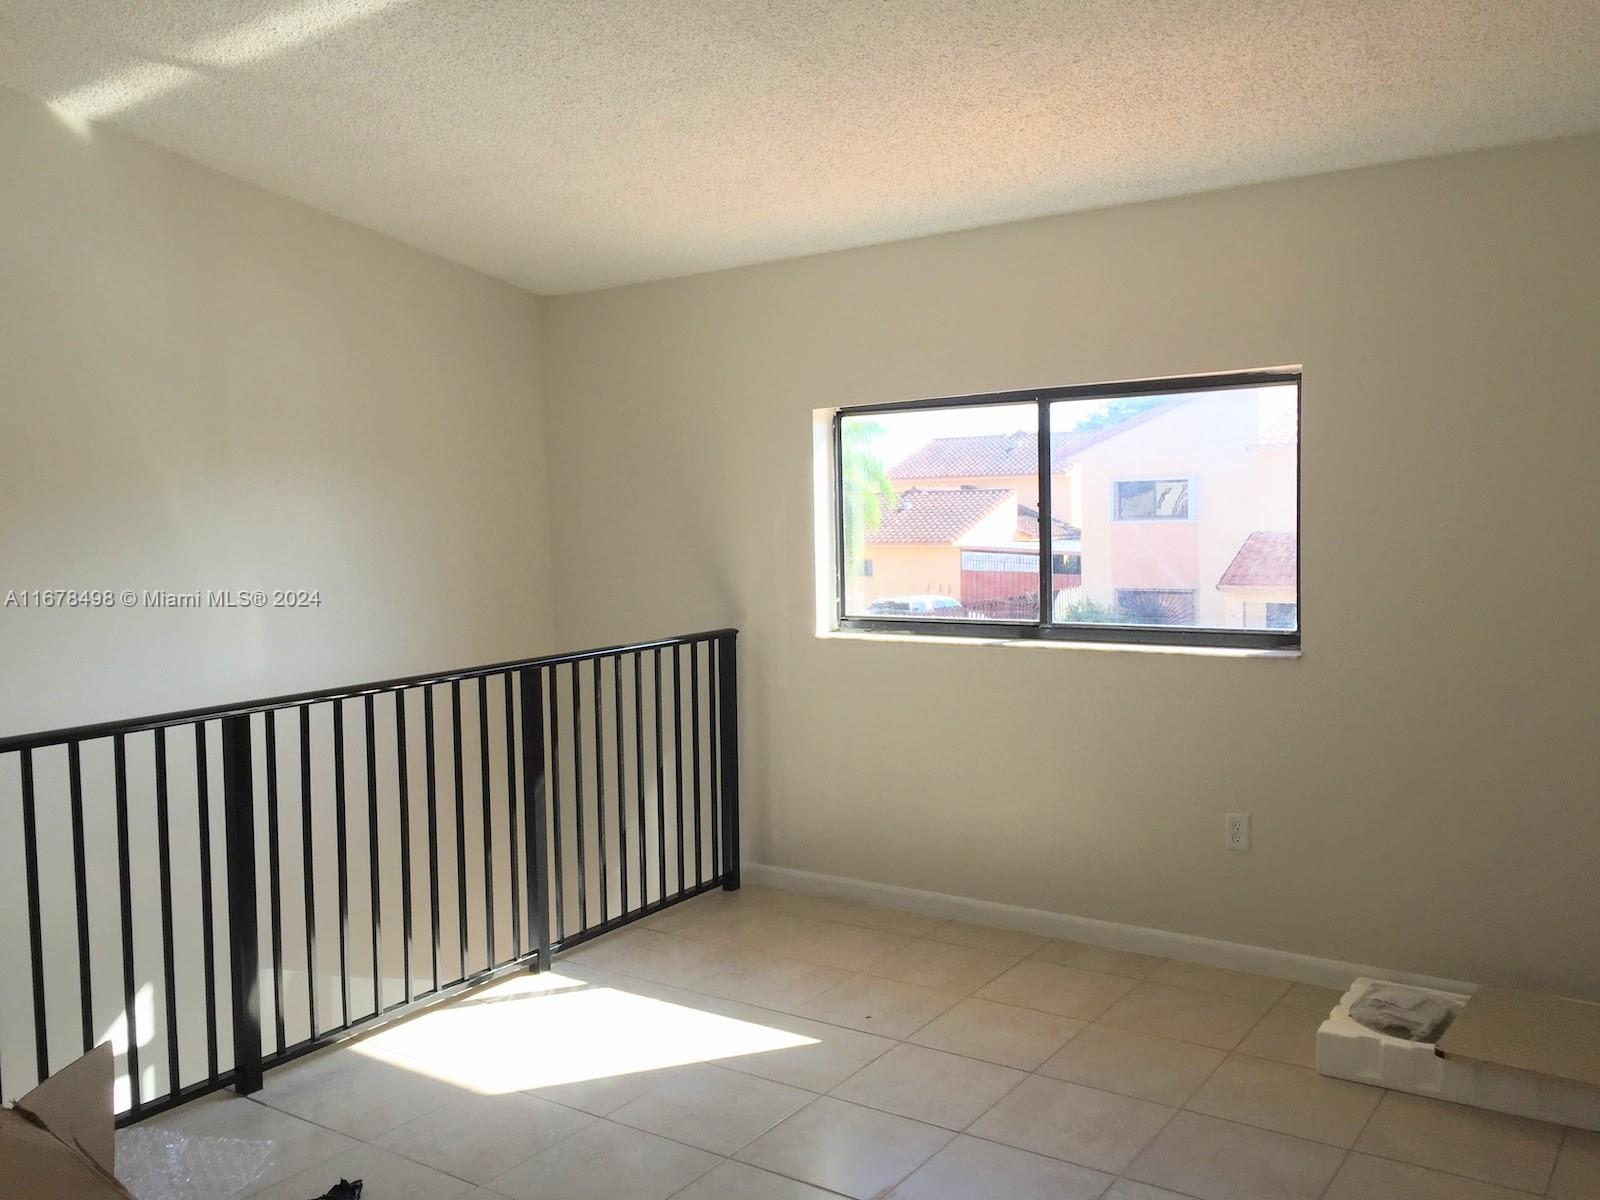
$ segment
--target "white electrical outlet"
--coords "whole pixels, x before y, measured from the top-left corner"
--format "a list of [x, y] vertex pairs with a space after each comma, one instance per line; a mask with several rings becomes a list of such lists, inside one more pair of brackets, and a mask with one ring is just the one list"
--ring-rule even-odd
[[1225, 818], [1225, 849], [1242, 852], [1249, 850], [1251, 838], [1250, 827], [1250, 813], [1228, 813]]

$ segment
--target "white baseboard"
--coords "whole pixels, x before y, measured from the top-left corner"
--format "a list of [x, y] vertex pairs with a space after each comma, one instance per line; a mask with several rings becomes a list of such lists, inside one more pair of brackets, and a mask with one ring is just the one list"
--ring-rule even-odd
[[1454, 992], [1473, 992], [1476, 984], [1372, 965], [1340, 961], [1268, 948], [953, 895], [757, 863], [746, 863], [742, 867], [744, 881], [755, 885], [834, 898], [849, 899], [936, 916], [1022, 930], [1030, 933], [1343, 989], [1359, 976], [1373, 977]]

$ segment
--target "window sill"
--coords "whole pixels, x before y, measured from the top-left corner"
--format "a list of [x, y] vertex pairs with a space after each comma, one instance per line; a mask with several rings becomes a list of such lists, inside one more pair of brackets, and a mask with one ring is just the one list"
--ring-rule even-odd
[[1095, 642], [1032, 638], [989, 638], [967, 635], [955, 636], [834, 629], [816, 632], [816, 637], [825, 640], [843, 640], [882, 643], [905, 643], [925, 645], [996, 647], [1052, 651], [1085, 651], [1259, 659], [1298, 659], [1302, 657], [1302, 649], [1276, 649], [1174, 645], [1160, 645], [1120, 642]]

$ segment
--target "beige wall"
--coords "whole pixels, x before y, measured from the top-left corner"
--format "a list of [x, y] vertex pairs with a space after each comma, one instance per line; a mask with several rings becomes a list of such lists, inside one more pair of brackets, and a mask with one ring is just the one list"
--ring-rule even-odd
[[[9, 589], [320, 589], [321, 607], [298, 610], [0, 609], [0, 732], [8, 734], [518, 657], [553, 649], [538, 302], [523, 292], [101, 128], [75, 133], [40, 104], [0, 88], [0, 604]], [[76, 964], [63, 752], [37, 754], [40, 846], [52, 1061], [77, 1053]], [[166, 1086], [151, 738], [128, 741], [135, 952], [145, 1094]], [[122, 1047], [110, 748], [101, 740], [83, 750], [96, 1030]], [[204, 1064], [192, 735], [180, 728], [170, 741], [177, 982], [187, 1006], [180, 1027], [187, 1083]], [[0, 774], [0, 961], [28, 968], [16, 755]], [[305, 1035], [298, 854], [285, 859], [286, 1007], [290, 1040]], [[0, 988], [0, 1059], [32, 1068], [28, 989]], [[298, 734], [292, 719], [279, 724], [286, 847], [299, 846]], [[317, 838], [332, 844], [330, 711], [316, 710]], [[380, 781], [389, 846], [395, 846], [392, 700], [379, 701]], [[352, 823], [352, 928], [366, 924], [365, 829]], [[495, 811], [501, 812], [502, 700], [492, 691], [489, 720]], [[401, 994], [396, 920], [385, 924], [387, 1001]], [[321, 852], [317, 882], [323, 922], [336, 913], [331, 855]], [[325, 1022], [336, 969], [327, 937], [319, 946]], [[357, 935], [353, 985], [357, 1015], [370, 992]], [[389, 850], [382, 883], [393, 905], [399, 854]], [[469, 778], [477, 779], [478, 747], [470, 733], [463, 751]], [[352, 796], [365, 786], [361, 754], [349, 760]], [[213, 725], [210, 757], [214, 797], [221, 749]], [[465, 727], [476, 730], [476, 697], [467, 688]], [[424, 761], [413, 707], [411, 762]], [[473, 896], [480, 890], [480, 857], [468, 868]], [[447, 845], [455, 826], [448, 810], [440, 823]], [[498, 870], [503, 915], [509, 864]]]
[[[1600, 995], [1600, 890], [1595, 889], [1600, 743], [1592, 734], [1600, 656], [1595, 631], [1600, 276], [1600, 138], [1592, 137], [1261, 186], [555, 300], [546, 305], [558, 611], [561, 640], [578, 644], [730, 623], [742, 626], [748, 855], [755, 860], [1443, 975]], [[1303, 363], [1305, 657], [1294, 661], [814, 638], [810, 411], [818, 406]], [[1254, 850], [1223, 851], [1223, 813], [1254, 813]]]
[[322, 607], [303, 611], [0, 611], [0, 728], [9, 733], [519, 656], [552, 648], [537, 302], [526, 293], [98, 127], [76, 133], [39, 103], [0, 88], [0, 593], [28, 588], [320, 588]]

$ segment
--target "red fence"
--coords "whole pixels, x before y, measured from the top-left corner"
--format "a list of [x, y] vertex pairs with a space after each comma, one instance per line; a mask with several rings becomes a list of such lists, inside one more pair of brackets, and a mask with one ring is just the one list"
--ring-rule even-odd
[[[1038, 620], [1038, 574], [1029, 572], [963, 570], [961, 574], [960, 601], [968, 613], [998, 620]], [[1081, 574], [1056, 573], [1052, 578], [1052, 590], [1056, 592], [1081, 586]]]

